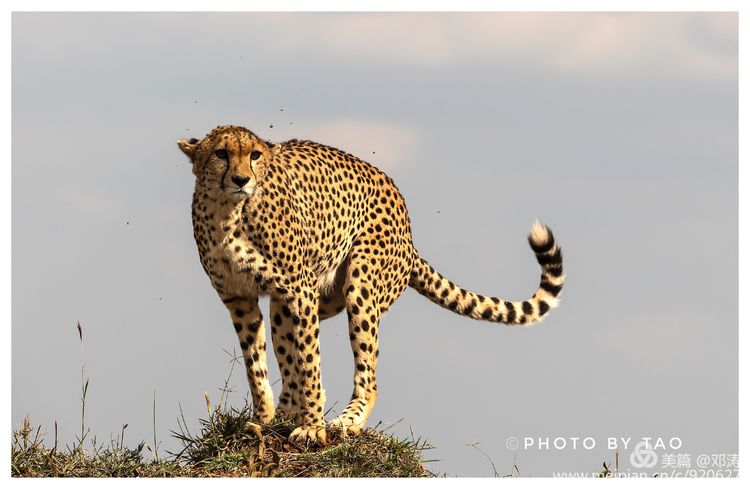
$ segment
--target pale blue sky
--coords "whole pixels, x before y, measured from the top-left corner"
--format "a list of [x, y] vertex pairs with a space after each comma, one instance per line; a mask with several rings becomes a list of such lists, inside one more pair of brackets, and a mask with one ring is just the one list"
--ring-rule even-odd
[[[455, 475], [492, 475], [488, 461], [466, 444], [477, 441], [504, 474], [515, 460], [523, 475], [549, 475], [555, 470], [596, 470], [613, 455], [603, 446], [607, 436], [680, 436], [686, 453], [736, 453], [738, 448], [737, 251], [737, 16], [731, 14], [25, 14], [13, 14], [13, 170], [12, 426], [18, 426], [26, 412], [50, 430], [57, 419], [62, 442], [70, 442], [79, 428], [79, 352], [75, 321], [84, 325], [87, 373], [91, 380], [87, 422], [102, 441], [128, 423], [127, 443], [151, 438], [152, 395], [157, 388], [158, 436], [170, 450], [180, 402], [189, 421], [205, 413], [203, 391], [215, 399], [229, 369], [224, 349], [234, 349], [236, 338], [228, 316], [200, 267], [189, 221], [193, 174], [174, 142], [181, 137], [200, 137], [218, 124], [240, 124], [271, 140], [307, 138], [348, 150], [381, 167], [394, 178], [408, 202], [416, 247], [442, 274], [477, 292], [522, 300], [535, 290], [539, 271], [524, 237], [535, 216], [551, 226], [563, 248], [568, 279], [560, 306], [539, 327], [515, 329], [460, 318], [408, 290], [382, 322], [378, 402], [369, 424], [404, 419], [393, 431], [406, 436], [410, 430], [435, 444], [433, 469]], [[325, 322], [322, 332], [323, 379], [331, 408], [340, 409], [351, 393], [352, 363], [344, 317]], [[508, 436], [593, 436], [599, 444], [592, 451], [507, 450]], [[247, 389], [243, 374], [235, 374], [236, 403]]]

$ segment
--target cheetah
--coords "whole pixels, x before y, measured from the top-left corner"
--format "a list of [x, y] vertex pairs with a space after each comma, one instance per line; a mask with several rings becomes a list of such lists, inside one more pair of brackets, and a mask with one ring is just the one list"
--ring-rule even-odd
[[[179, 140], [178, 146], [191, 162], [196, 179], [192, 205], [194, 236], [202, 265], [219, 297], [228, 309], [241, 346], [253, 404], [254, 422], [268, 424], [276, 415], [293, 421], [292, 442], [326, 444], [327, 430], [353, 434], [362, 430], [378, 396], [376, 373], [380, 319], [409, 285], [433, 302], [465, 317], [512, 325], [529, 325], [540, 321], [557, 303], [564, 281], [561, 250], [549, 229], [536, 221], [527, 238], [542, 270], [539, 288], [528, 301], [510, 301], [466, 291], [439, 273], [414, 249], [406, 202], [391, 178], [372, 165], [341, 150], [310, 141], [293, 139], [279, 144], [265, 140], [241, 126], [219, 126], [201, 139]], [[346, 309], [349, 333], [354, 359], [354, 391], [346, 408], [326, 426], [324, 419], [325, 392], [321, 383], [319, 324]], [[270, 320], [272, 345], [283, 383], [276, 410], [266, 364], [266, 324], [257, 303], [259, 296], [270, 296]]]

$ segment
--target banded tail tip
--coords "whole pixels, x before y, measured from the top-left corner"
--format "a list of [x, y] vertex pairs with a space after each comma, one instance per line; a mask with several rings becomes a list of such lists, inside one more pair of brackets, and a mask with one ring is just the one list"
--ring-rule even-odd
[[547, 226], [535, 219], [528, 236], [530, 245], [536, 254], [550, 252], [554, 244], [554, 238], [552, 233]]
[[529, 243], [537, 258], [538, 263], [541, 265], [543, 274], [539, 289], [535, 295], [536, 298], [543, 300], [549, 307], [541, 313], [541, 317], [550, 309], [556, 308], [559, 304], [559, 297], [565, 278], [563, 273], [561, 249], [557, 245], [551, 230], [545, 225], [535, 220], [529, 233], [528, 239]]

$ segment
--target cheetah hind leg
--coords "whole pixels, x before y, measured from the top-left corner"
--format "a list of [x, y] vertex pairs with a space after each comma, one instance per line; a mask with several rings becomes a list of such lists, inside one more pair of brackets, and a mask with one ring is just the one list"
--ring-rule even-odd
[[[360, 271], [352, 274], [346, 284], [346, 304], [349, 321], [350, 341], [355, 361], [354, 380], [354, 390], [350, 402], [337, 418], [327, 424], [332, 431], [340, 431], [343, 435], [359, 433], [363, 428], [375, 404], [377, 396], [376, 370], [378, 351], [378, 331], [380, 315], [380, 306], [373, 282], [364, 277], [364, 273]], [[353, 263], [350, 269], [350, 274], [358, 265]]]

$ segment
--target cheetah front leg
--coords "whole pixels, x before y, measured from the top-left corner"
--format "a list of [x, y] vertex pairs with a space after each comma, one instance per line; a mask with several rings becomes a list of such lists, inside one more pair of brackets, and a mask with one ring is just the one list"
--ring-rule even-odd
[[257, 298], [231, 297], [222, 297], [223, 301], [229, 310], [235, 330], [238, 336], [244, 359], [253, 403], [253, 420], [259, 423], [268, 423], [274, 418], [273, 394], [268, 378], [266, 355], [265, 329], [262, 315], [258, 306]]
[[277, 414], [296, 423], [301, 410], [299, 396], [299, 382], [296, 375], [300, 368], [296, 365], [294, 334], [294, 326], [291, 310], [282, 299], [271, 298], [270, 305], [271, 326], [273, 347], [282, 379], [282, 387], [277, 410]]
[[[282, 388], [276, 414], [293, 421], [300, 421], [299, 416], [301, 410], [299, 396], [299, 390], [300, 380], [296, 377], [299, 370], [293, 358], [295, 349], [294, 332], [294, 326], [291, 309], [281, 300], [272, 297], [270, 307], [270, 312], [274, 350], [282, 380]], [[345, 308], [345, 298], [343, 292], [344, 277], [337, 278], [333, 285], [325, 290], [320, 290], [320, 296], [317, 321], [322, 321], [336, 315]]]
[[306, 286], [285, 304], [290, 308], [293, 327], [294, 347], [294, 369], [298, 383], [298, 392], [300, 407], [299, 426], [290, 434], [290, 440], [305, 443], [326, 443], [326, 434], [323, 409], [325, 402], [325, 392], [322, 387], [321, 380], [319, 338], [319, 319], [318, 315], [319, 291], [315, 286]]

